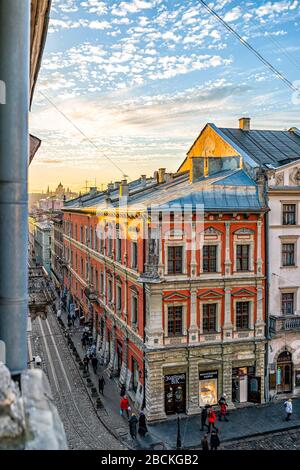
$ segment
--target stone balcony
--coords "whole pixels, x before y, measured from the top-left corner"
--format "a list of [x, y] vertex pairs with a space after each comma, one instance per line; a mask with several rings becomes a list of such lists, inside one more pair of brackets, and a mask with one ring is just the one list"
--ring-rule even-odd
[[269, 329], [271, 334], [276, 334], [281, 332], [282, 331], [299, 331], [300, 329], [300, 315], [292, 315], [280, 316], [270, 315], [269, 322]]

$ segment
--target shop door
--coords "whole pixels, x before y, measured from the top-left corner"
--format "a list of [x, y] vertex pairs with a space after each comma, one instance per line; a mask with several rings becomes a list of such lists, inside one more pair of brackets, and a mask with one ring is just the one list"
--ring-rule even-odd
[[184, 413], [186, 409], [186, 393], [185, 374], [181, 374], [180, 376], [165, 376], [165, 408], [166, 414]]
[[278, 364], [277, 369], [277, 392], [279, 393], [290, 392], [292, 389], [292, 382], [291, 384], [292, 376], [292, 366], [289, 362], [288, 364]]
[[257, 403], [261, 403], [261, 379], [260, 377], [256, 377], [248, 376], [248, 401], [250, 402]]
[[242, 403], [247, 402], [248, 400], [248, 379], [247, 375], [241, 375], [239, 378], [239, 402]]
[[279, 355], [277, 362], [277, 375], [276, 379], [277, 387], [277, 393], [283, 393], [292, 391], [292, 367], [291, 354], [287, 351], [285, 351]]

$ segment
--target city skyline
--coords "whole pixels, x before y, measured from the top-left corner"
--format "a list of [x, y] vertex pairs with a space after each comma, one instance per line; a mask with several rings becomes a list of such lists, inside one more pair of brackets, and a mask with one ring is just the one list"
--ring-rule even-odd
[[[243, 46], [195, 0], [184, 3], [157, 0], [118, 2], [69, 0], [53, 2], [49, 32], [43, 62], [31, 115], [31, 131], [42, 139], [42, 146], [30, 168], [29, 189], [35, 191], [48, 185], [55, 186], [62, 178], [65, 185], [79, 192], [85, 185], [85, 180], [93, 181], [96, 177], [99, 186], [113, 180], [121, 180], [123, 172], [133, 180], [141, 174], [151, 175], [160, 165], [175, 172], [187, 152], [192, 137], [197, 134], [206, 122], [214, 122], [220, 126], [237, 127], [237, 118], [249, 114], [255, 128], [281, 129], [299, 125], [299, 99]], [[228, 0], [210, 3], [225, 21], [246, 39], [293, 83], [297, 84], [300, 66], [299, 54], [300, 48], [296, 41], [299, 30], [299, 2], [295, 0], [247, 2], [243, 4]], [[87, 140], [69, 123], [68, 118], [86, 134]], [[98, 146], [99, 150], [94, 148], [88, 139]]]

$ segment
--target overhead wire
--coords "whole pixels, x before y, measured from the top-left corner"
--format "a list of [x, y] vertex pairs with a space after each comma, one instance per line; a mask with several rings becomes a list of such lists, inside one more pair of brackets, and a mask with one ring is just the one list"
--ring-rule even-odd
[[276, 68], [266, 59], [248, 42], [234, 29], [230, 25], [212, 8], [203, 0], [198, 0], [205, 9], [215, 18], [233, 35], [238, 39], [240, 43], [244, 46], [251, 52], [279, 79], [288, 87], [295, 92], [299, 91], [297, 87]]

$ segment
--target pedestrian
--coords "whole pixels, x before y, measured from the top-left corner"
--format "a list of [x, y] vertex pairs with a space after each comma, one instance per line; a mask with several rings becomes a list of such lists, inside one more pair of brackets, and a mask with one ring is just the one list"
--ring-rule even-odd
[[58, 309], [57, 312], [57, 319], [61, 318], [61, 309]]
[[74, 313], [71, 317], [72, 326], [74, 327], [76, 317]]
[[206, 422], [207, 420], [207, 414], [208, 414], [207, 410], [207, 406], [203, 407], [201, 414], [201, 431], [204, 431], [204, 426], [208, 427], [206, 428], [208, 429], [209, 427]]
[[209, 451], [208, 434], [204, 434], [204, 435], [201, 441], [202, 450], [205, 451]]
[[208, 432], [210, 433], [212, 429], [212, 428], [216, 429], [215, 424], [216, 418], [216, 414], [214, 410], [210, 406], [208, 413], [208, 425], [209, 423]]
[[137, 435], [137, 426], [138, 420], [135, 414], [136, 413], [132, 413], [132, 414], [128, 421], [129, 422], [129, 426], [130, 434], [132, 438], [132, 439], [136, 439]]
[[140, 437], [145, 437], [145, 436], [148, 431], [146, 421], [146, 417], [142, 410], [140, 413], [138, 424], [139, 423], [138, 429], [138, 433], [142, 436]]
[[120, 412], [121, 416], [124, 416], [124, 410], [126, 413], [128, 419], [129, 417], [129, 412], [130, 410], [129, 403], [128, 399], [126, 395], [125, 395], [121, 398], [120, 403]]
[[86, 342], [84, 334], [81, 338], [81, 340], [82, 348], [85, 349], [86, 347]]
[[284, 405], [286, 413], [286, 417], [285, 420], [288, 421], [289, 421], [292, 415], [293, 411], [292, 399], [290, 398], [286, 401], [285, 401]]
[[84, 372], [88, 372], [89, 360], [88, 356], [85, 356], [83, 360], [84, 368]]
[[221, 422], [223, 417], [225, 421], [228, 422], [227, 413], [227, 408], [228, 406], [226, 400], [226, 396], [224, 393], [220, 398], [218, 402], [220, 408], [219, 413], [219, 419]]
[[104, 392], [105, 380], [103, 376], [101, 376], [98, 381], [98, 385], [99, 393], [102, 393], [100, 394], [104, 395]]
[[210, 446], [211, 450], [218, 450], [218, 448], [220, 444], [220, 440], [218, 434], [216, 430], [213, 430], [211, 434], [210, 442]]
[[122, 396], [123, 398], [126, 393], [126, 388], [124, 384], [121, 386], [120, 394], [121, 398]]
[[98, 360], [96, 356], [93, 356], [91, 360], [92, 365], [94, 373], [94, 374], [98, 374], [97, 373]]

